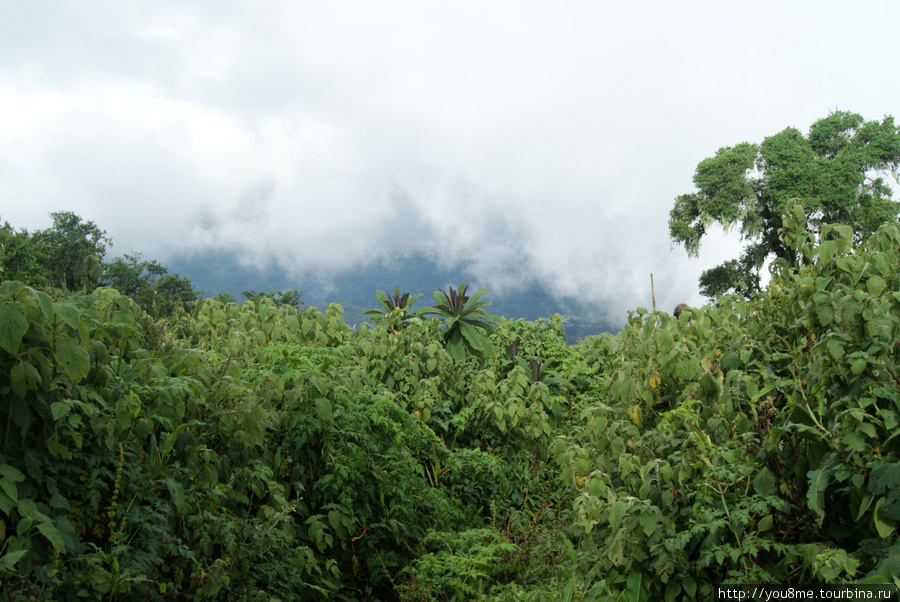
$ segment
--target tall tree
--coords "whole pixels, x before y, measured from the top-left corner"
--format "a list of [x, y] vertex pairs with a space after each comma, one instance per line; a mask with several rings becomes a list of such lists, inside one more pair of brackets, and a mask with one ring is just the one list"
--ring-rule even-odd
[[4, 222], [0, 229], [0, 281], [7, 280], [14, 280], [22, 282], [27, 285], [41, 288], [50, 286], [50, 283], [44, 272], [44, 268], [38, 257], [33, 240], [25, 229], [16, 231], [9, 223]]
[[730, 291], [751, 295], [760, 289], [759, 271], [768, 257], [781, 257], [796, 265], [798, 258], [780, 239], [781, 218], [790, 199], [799, 199], [804, 208], [807, 229], [815, 233], [823, 223], [850, 224], [858, 241], [867, 238], [884, 222], [896, 220], [900, 207], [884, 177], [891, 174], [896, 182], [900, 156], [900, 130], [889, 115], [881, 121], [866, 121], [858, 114], [839, 111], [813, 123], [807, 136], [792, 127], [767, 138], [760, 144], [745, 143], [719, 149], [715, 156], [699, 162], [693, 180], [698, 191], [677, 197], [669, 219], [670, 236], [673, 241], [684, 245], [689, 255], [698, 256], [702, 238], [713, 223], [719, 223], [726, 231], [739, 224], [741, 237], [748, 243], [739, 258], [729, 260], [705, 272], [700, 279], [700, 292], [712, 298]]
[[31, 235], [36, 256], [51, 286], [67, 290], [73, 290], [81, 286], [85, 279], [85, 257], [94, 256], [102, 260], [111, 242], [105, 231], [101, 230], [91, 221], [83, 221], [81, 217], [71, 212], [55, 212], [50, 214], [54, 224], [49, 229], [36, 231]]

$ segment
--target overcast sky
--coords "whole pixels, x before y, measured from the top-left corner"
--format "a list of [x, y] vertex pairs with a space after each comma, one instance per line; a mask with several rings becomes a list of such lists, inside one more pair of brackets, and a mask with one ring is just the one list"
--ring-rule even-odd
[[669, 242], [667, 220], [675, 196], [691, 191], [695, 165], [723, 146], [756, 141], [792, 125], [805, 133], [812, 122], [839, 108], [873, 119], [900, 114], [900, 81], [895, 64], [900, 2], [816, 0], [579, 2], [489, 1], [426, 2], [260, 1], [5, 1], [0, 21], [0, 219], [27, 230], [48, 227], [50, 211], [73, 211], [113, 236], [112, 254], [137, 252], [164, 262], [175, 254], [206, 249], [240, 249], [246, 261], [276, 262], [296, 272], [330, 270], [379, 259], [385, 252], [422, 248], [437, 251], [445, 261], [474, 262], [475, 272], [498, 291], [514, 291], [517, 280], [533, 275], [560, 292], [603, 303], [615, 300], [615, 313], [650, 303], [650, 273], [654, 274], [658, 304], [665, 310], [679, 302], [701, 303], [696, 281], [701, 271], [738, 254], [737, 235], [704, 240], [699, 260]]

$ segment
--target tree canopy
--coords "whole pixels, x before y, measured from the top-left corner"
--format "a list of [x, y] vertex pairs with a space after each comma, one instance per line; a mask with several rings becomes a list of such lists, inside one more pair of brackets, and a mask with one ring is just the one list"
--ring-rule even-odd
[[83, 221], [81, 217], [71, 212], [55, 212], [50, 214], [53, 224], [47, 230], [36, 230], [30, 234], [25, 228], [17, 231], [7, 222], [0, 229], [0, 280], [17, 280], [35, 287], [54, 287], [66, 290], [78, 289], [90, 275], [92, 262], [84, 263], [87, 257], [96, 257], [99, 264], [111, 242], [105, 232], [92, 221]]
[[105, 285], [114, 288], [137, 302], [142, 309], [154, 315], [170, 315], [178, 305], [197, 300], [198, 295], [189, 280], [176, 274], [170, 274], [167, 268], [154, 260], [144, 261], [140, 253], [135, 253], [116, 258], [105, 266], [103, 281]]
[[848, 225], [854, 229], [856, 243], [866, 239], [883, 223], [896, 220], [900, 206], [884, 176], [891, 175], [896, 180], [900, 157], [900, 130], [889, 115], [881, 121], [866, 121], [859, 114], [838, 111], [813, 123], [806, 137], [796, 128], [787, 128], [757, 144], [745, 142], [718, 150], [715, 155], [698, 163], [693, 180], [697, 191], [676, 197], [669, 219], [670, 237], [675, 242], [684, 245], [689, 255], [698, 256], [702, 238], [713, 223], [719, 223], [726, 231], [739, 225], [741, 237], [748, 242], [739, 258], [729, 260], [705, 272], [700, 279], [700, 292], [712, 298], [731, 291], [749, 295], [760, 289], [759, 270], [767, 259], [775, 255], [797, 266], [798, 257], [778, 236], [789, 199], [799, 199], [805, 211], [806, 228], [816, 234], [824, 223]]

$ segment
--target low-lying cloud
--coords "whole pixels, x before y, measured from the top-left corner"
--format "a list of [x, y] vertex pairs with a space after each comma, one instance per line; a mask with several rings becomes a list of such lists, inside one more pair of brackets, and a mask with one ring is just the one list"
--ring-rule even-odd
[[[853, 10], [880, 15], [863, 26], [810, 1], [787, 6], [773, 0], [745, 8], [700, 2], [607, 6], [595, 3], [465, 2], [448, 5], [356, 2], [269, 4], [159, 2], [147, 7], [100, 0], [78, 5], [27, 3], [8, 8], [0, 41], [0, 218], [18, 227], [46, 228], [50, 211], [69, 210], [97, 223], [114, 238], [113, 254], [136, 251], [159, 260], [208, 249], [235, 250], [247, 265], [276, 263], [295, 274], [328, 272], [381, 260], [390, 253], [422, 248], [449, 263], [460, 262], [498, 291], [511, 292], [534, 277], [560, 294], [613, 305], [614, 314], [649, 303], [652, 272], [659, 306], [665, 309], [681, 301], [700, 303], [696, 279], [702, 270], [736, 254], [736, 237], [712, 236], [696, 261], [668, 242], [667, 218], [675, 195], [690, 191], [695, 164], [722, 146], [761, 139], [791, 125], [802, 129], [834, 109], [858, 111], [871, 120], [896, 112], [900, 83], [883, 72], [878, 58], [890, 55], [900, 4], [864, 1]], [[833, 52], [836, 32], [842, 41], [841, 53]]]

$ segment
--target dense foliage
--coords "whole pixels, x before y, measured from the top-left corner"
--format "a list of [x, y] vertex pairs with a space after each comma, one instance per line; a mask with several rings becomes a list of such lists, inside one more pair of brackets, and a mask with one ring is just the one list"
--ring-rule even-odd
[[99, 278], [99, 272], [89, 270], [102, 259], [111, 242], [104, 231], [91, 221], [86, 221], [72, 212], [55, 212], [50, 214], [52, 226], [45, 230], [37, 230], [30, 233], [26, 230], [16, 230], [8, 223], [4, 223], [0, 229], [0, 279], [20, 281], [28, 285], [39, 287], [52, 287], [68, 290], [80, 289], [86, 282], [93, 283]]
[[176, 274], [171, 274], [166, 267], [154, 260], [144, 260], [140, 254], [125, 254], [121, 257], [117, 257], [103, 266], [102, 285], [115, 289], [134, 300], [142, 309], [154, 316], [171, 315], [175, 309], [198, 299], [198, 295], [189, 280]]
[[[67, 291], [81, 290], [88, 294], [98, 285], [114, 288], [137, 303], [141, 309], [156, 317], [170, 315], [176, 308], [198, 299], [198, 293], [188, 279], [172, 273], [164, 266], [154, 260], [144, 260], [140, 254], [126, 254], [104, 263], [106, 252], [112, 243], [105, 233], [92, 221], [85, 221], [73, 212], [55, 212], [50, 214], [52, 226], [48, 229], [29, 232], [23, 229], [16, 231], [8, 222], [0, 226], [0, 280], [13, 280], [37, 288], [51, 287]], [[293, 290], [289, 302], [299, 302], [299, 293]]]
[[895, 222], [900, 208], [885, 178], [889, 173], [896, 181], [900, 158], [900, 131], [892, 117], [867, 122], [858, 114], [838, 111], [813, 123], [806, 137], [793, 127], [766, 138], [761, 144], [744, 143], [719, 149], [715, 156], [699, 162], [693, 180], [698, 191], [677, 197], [670, 213], [669, 227], [672, 241], [684, 245], [690, 255], [696, 256], [707, 228], [715, 221], [727, 230], [737, 224], [747, 245], [740, 258], [729, 260], [705, 272], [700, 279], [700, 291], [711, 298], [731, 291], [746, 295], [758, 292], [760, 284], [759, 271], [767, 259], [777, 257], [795, 264], [799, 257], [780, 237], [781, 217], [791, 199], [799, 199], [805, 208], [804, 223], [814, 233], [825, 223], [848, 225], [853, 229], [857, 242], [862, 242], [882, 224]]
[[[356, 329], [346, 327], [340, 306], [301, 309], [261, 296], [240, 305], [210, 298], [156, 319], [114, 288], [68, 293], [7, 280], [0, 284], [0, 573], [4, 597], [15, 600], [100, 599], [656, 600], [709, 599], [714, 585], [724, 582], [831, 583], [853, 581], [900, 583], [900, 401], [900, 372], [896, 356], [900, 334], [900, 232], [892, 223], [858, 244], [848, 226], [826, 227], [818, 239], [806, 230], [806, 211], [790, 204], [781, 230], [784, 243], [804, 259], [798, 267], [776, 260], [770, 289], [752, 299], [724, 296], [716, 306], [684, 310], [678, 318], [638, 308], [621, 332], [567, 345], [558, 318], [525, 323], [462, 310], [484, 304], [456, 290], [434, 296], [447, 309], [428, 319], [410, 316], [400, 296]], [[474, 343], [460, 316], [483, 321]]]

